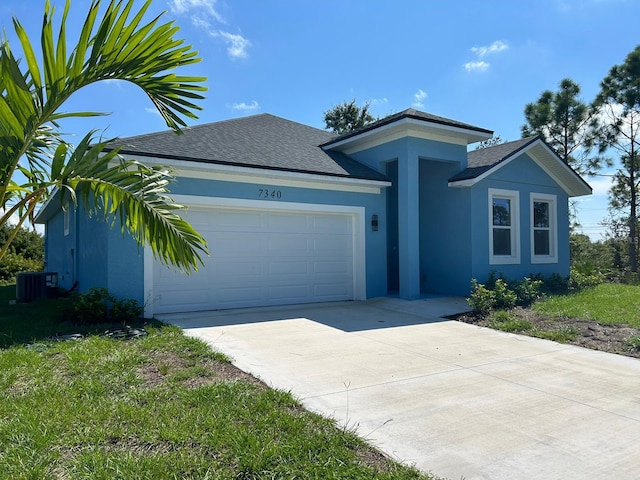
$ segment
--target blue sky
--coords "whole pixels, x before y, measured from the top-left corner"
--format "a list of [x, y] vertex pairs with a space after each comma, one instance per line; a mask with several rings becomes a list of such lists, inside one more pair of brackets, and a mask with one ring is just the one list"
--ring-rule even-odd
[[[508, 141], [520, 138], [524, 104], [536, 100], [544, 89], [556, 89], [560, 80], [568, 76], [582, 85], [584, 101], [592, 100], [604, 75], [640, 43], [635, 26], [640, 15], [640, 3], [636, 0], [487, 0], [483, 2], [467, 0], [448, 1], [328, 0], [314, 2], [307, 0], [153, 0], [151, 13], [166, 11], [166, 20], [175, 20], [181, 28], [179, 35], [200, 52], [203, 61], [183, 73], [208, 77], [208, 89], [199, 120], [190, 123], [203, 123], [259, 113], [269, 113], [323, 129], [323, 112], [344, 101], [370, 102], [373, 115], [384, 116], [410, 107], [491, 129]], [[64, 110], [92, 110], [113, 112], [111, 116], [64, 123], [65, 131], [83, 134], [91, 128], [106, 129], [105, 136], [127, 136], [167, 129], [147, 98], [136, 88], [117, 82], [107, 82], [90, 87], [74, 96]], [[1, 0], [0, 22], [17, 51], [10, 18], [18, 17], [34, 40], [38, 38], [45, 0]], [[607, 177], [587, 179], [594, 188], [594, 195], [579, 202], [579, 217], [585, 232], [597, 240], [604, 228], [598, 225], [607, 212]], [[89, 0], [72, 0], [69, 37], [74, 39], [90, 4]], [[61, 14], [65, 0], [52, 0]]]

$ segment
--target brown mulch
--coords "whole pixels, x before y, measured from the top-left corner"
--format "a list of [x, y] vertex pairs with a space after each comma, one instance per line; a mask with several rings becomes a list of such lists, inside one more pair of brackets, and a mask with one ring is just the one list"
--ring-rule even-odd
[[[546, 331], [569, 329], [577, 333], [575, 338], [566, 342], [566, 343], [601, 351], [640, 358], [640, 349], [631, 347], [628, 340], [632, 337], [640, 335], [640, 329], [622, 325], [604, 325], [592, 320], [565, 317], [553, 318], [544, 316], [525, 308], [516, 308], [511, 311], [516, 317], [530, 322], [535, 326], [533, 330]], [[492, 328], [490, 319], [477, 316], [472, 313], [467, 313], [454, 317], [456, 320], [480, 326]], [[528, 335], [527, 331], [518, 333]]]

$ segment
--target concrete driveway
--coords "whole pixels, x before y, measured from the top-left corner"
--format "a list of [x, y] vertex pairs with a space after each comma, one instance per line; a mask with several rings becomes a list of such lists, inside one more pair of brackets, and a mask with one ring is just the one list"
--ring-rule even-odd
[[451, 479], [569, 479], [588, 478], [620, 480], [640, 478], [640, 360], [504, 333], [440, 318], [467, 309], [464, 299], [435, 298], [410, 302], [397, 299], [377, 299], [373, 301], [242, 310], [184, 315], [165, 315], [160, 318], [184, 328], [189, 335], [197, 336], [231, 357], [236, 365], [279, 389], [290, 390], [309, 409], [330, 416], [356, 430], [359, 435], [398, 460]]

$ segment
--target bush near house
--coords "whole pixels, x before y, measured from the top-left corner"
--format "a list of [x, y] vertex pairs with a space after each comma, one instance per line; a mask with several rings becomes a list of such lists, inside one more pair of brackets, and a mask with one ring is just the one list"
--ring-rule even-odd
[[549, 277], [538, 275], [532, 275], [519, 281], [509, 280], [493, 271], [485, 283], [479, 283], [476, 279], [472, 279], [472, 290], [468, 302], [475, 314], [485, 316], [495, 310], [507, 310], [517, 306], [527, 307], [545, 295], [563, 294], [580, 291], [586, 288], [593, 287], [606, 281], [606, 277], [598, 271], [580, 270], [572, 267], [569, 278], [564, 278], [556, 274]]
[[67, 314], [70, 320], [82, 324], [92, 324], [110, 322], [115, 322], [126, 324], [134, 322], [142, 317], [144, 311], [142, 306], [136, 301], [132, 299], [118, 299], [111, 295], [106, 288], [92, 288], [86, 294], [73, 294]]

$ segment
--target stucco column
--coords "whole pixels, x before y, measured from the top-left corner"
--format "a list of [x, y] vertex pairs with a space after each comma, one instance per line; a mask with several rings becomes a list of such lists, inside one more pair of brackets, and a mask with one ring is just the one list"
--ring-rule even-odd
[[399, 246], [398, 250], [399, 258], [399, 294], [402, 299], [414, 299], [420, 297], [420, 261], [419, 238], [419, 160], [417, 156], [409, 154], [398, 159], [398, 216]]

